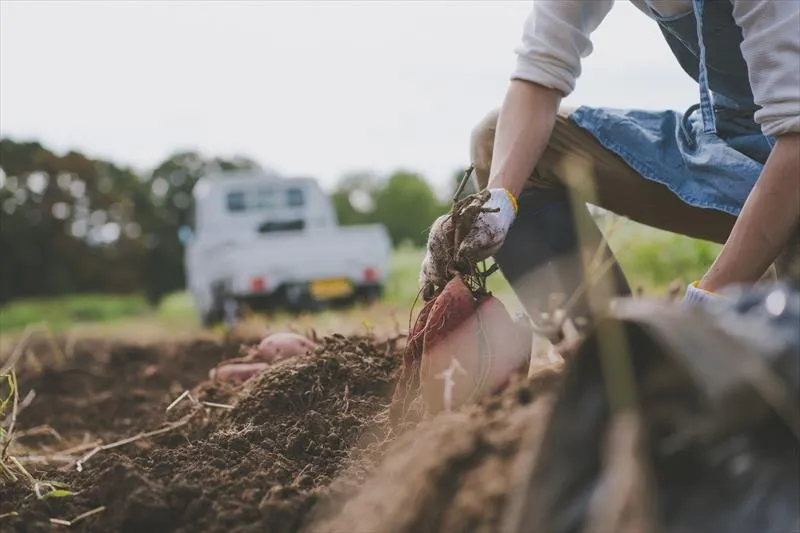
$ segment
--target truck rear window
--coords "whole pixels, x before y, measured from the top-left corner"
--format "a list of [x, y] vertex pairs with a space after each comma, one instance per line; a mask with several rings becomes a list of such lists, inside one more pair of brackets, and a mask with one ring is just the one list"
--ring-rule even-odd
[[287, 203], [289, 207], [299, 207], [304, 205], [304, 198], [303, 189], [296, 187], [291, 188], [287, 189]]
[[[276, 190], [272, 188], [262, 188], [246, 190], [240, 190], [232, 191], [227, 194], [227, 209], [232, 212], [239, 212], [255, 210], [266, 210], [278, 207], [299, 207], [305, 204], [304, 191], [298, 187], [291, 187], [285, 190], [285, 203], [277, 201]], [[280, 202], [282, 205], [275, 205]]]
[[236, 191], [228, 193], [227, 198], [227, 206], [229, 211], [235, 212], [244, 211], [246, 207], [245, 201], [245, 197], [244, 192], [240, 191]]

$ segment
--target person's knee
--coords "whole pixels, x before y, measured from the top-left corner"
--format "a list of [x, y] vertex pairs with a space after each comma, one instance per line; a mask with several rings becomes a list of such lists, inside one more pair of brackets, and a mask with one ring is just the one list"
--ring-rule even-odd
[[474, 185], [477, 190], [482, 190], [487, 187], [491, 164], [492, 154], [497, 122], [499, 114], [499, 109], [494, 109], [484, 116], [480, 121], [472, 130], [470, 138], [470, 154], [471, 162], [474, 168]]

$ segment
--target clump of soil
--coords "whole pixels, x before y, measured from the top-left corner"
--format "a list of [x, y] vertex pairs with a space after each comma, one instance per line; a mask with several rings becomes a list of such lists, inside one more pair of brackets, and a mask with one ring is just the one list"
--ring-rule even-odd
[[[335, 336], [324, 339], [314, 355], [281, 361], [240, 388], [206, 381], [208, 370], [233, 352], [216, 343], [146, 347], [106, 347], [86, 345], [62, 369], [45, 371], [35, 376], [20, 375], [22, 394], [34, 387], [38, 396], [19, 416], [19, 430], [49, 424], [63, 439], [61, 445], [46, 442], [50, 449], [62, 449], [99, 435], [106, 443], [157, 428], [167, 421], [182, 421], [186, 424], [170, 432], [96, 454], [77, 473], [74, 464], [27, 465], [37, 479], [64, 482], [76, 496], [38, 500], [22, 484], [1, 489], [0, 514], [19, 513], [0, 519], [0, 529], [12, 531], [51, 531], [50, 518], [69, 519], [103, 505], [105, 510], [74, 525], [70, 530], [103, 532], [298, 531], [330, 481], [346, 466], [354, 483], [372, 466], [369, 454], [357, 455], [356, 450], [378, 450], [385, 444], [389, 430], [387, 410], [399, 358], [391, 346], [378, 346], [366, 339]], [[233, 405], [231, 409], [199, 405], [187, 398], [167, 412], [166, 407], [185, 390], [191, 388], [194, 400]]]
[[385, 458], [354, 496], [344, 501], [325, 501], [316, 509], [317, 517], [307, 532], [328, 533], [347, 531], [380, 531], [384, 533], [414, 533], [426, 531], [497, 532], [502, 522], [507, 498], [518, 482], [514, 474], [527, 468], [520, 469], [521, 463], [534, 457], [561, 379], [560, 367], [547, 367], [529, 379], [517, 373], [501, 394], [488, 397], [479, 404], [420, 422], [418, 426], [398, 437], [387, 451]]

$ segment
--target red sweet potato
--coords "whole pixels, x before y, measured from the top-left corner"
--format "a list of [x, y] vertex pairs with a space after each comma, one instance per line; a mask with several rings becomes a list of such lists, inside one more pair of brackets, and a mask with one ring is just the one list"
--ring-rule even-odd
[[452, 279], [437, 297], [426, 319], [420, 368], [420, 382], [423, 398], [428, 408], [433, 411], [456, 407], [502, 387], [513, 372], [529, 361], [531, 346], [531, 337], [524, 327], [514, 321], [500, 301], [492, 296], [482, 296], [476, 299], [459, 276]]
[[268, 363], [260, 362], [254, 363], [227, 363], [213, 369], [209, 373], [209, 378], [213, 380], [225, 381], [242, 382], [246, 381], [252, 377], [264, 371], [269, 365]]
[[228, 360], [209, 372], [209, 378], [224, 381], [245, 381], [262, 372], [271, 364], [287, 358], [306, 355], [316, 348], [316, 344], [304, 336], [290, 332], [278, 332], [267, 336], [261, 340], [258, 346], [250, 350], [249, 354], [243, 357]]
[[277, 332], [267, 336], [258, 344], [256, 359], [270, 363], [291, 357], [305, 355], [312, 351], [316, 348], [316, 344], [306, 337], [296, 333], [290, 332]]

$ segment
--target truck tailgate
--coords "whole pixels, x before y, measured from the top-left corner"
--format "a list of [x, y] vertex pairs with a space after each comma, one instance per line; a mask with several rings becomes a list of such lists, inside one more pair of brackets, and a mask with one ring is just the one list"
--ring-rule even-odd
[[311, 232], [286, 232], [266, 234], [252, 240], [241, 241], [209, 252], [209, 260], [215, 264], [216, 277], [228, 279], [235, 294], [246, 294], [251, 292], [251, 281], [255, 278], [262, 278], [264, 285], [263, 290], [268, 293], [285, 283], [303, 283], [317, 280], [346, 278], [357, 285], [366, 281], [374, 283], [383, 281], [388, 273], [391, 250], [391, 244], [384, 227], [379, 225], [347, 226]]

